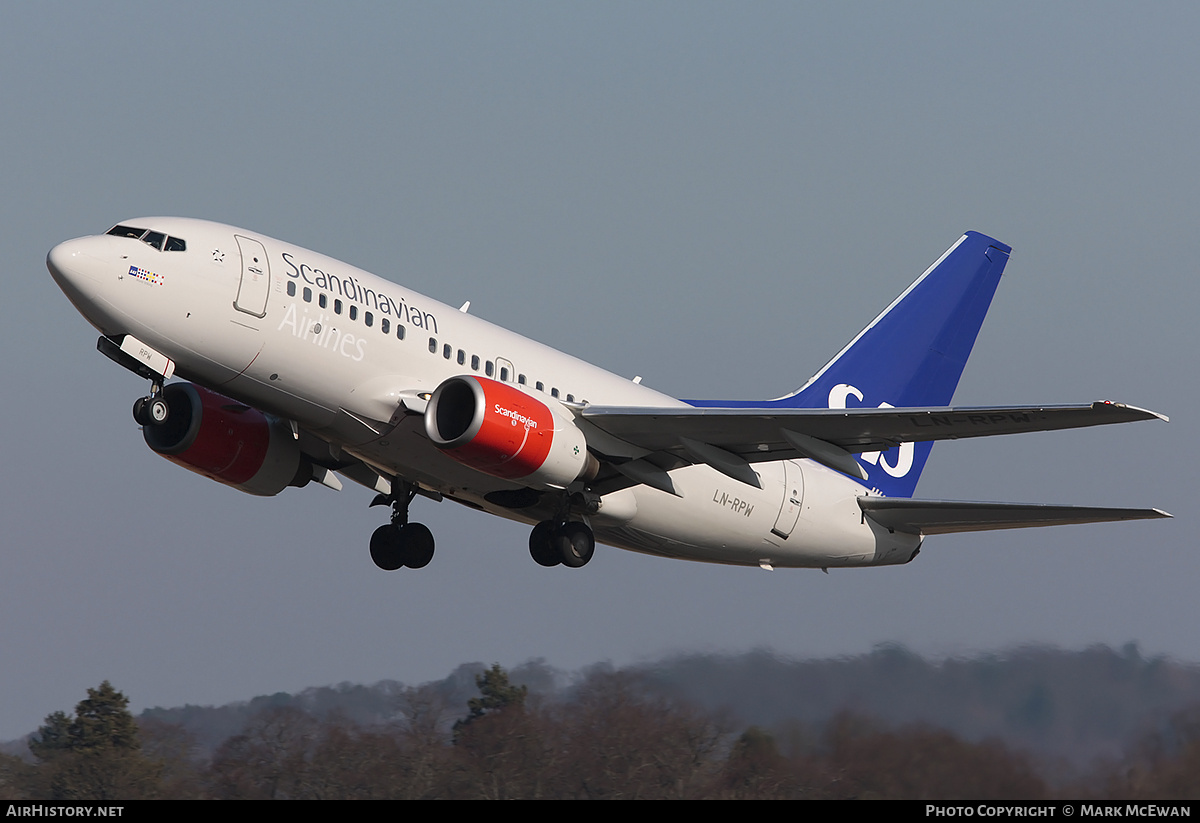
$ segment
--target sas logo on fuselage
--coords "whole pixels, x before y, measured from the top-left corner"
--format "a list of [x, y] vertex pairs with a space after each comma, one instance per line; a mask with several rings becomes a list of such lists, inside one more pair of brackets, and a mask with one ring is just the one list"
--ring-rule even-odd
[[164, 280], [162, 275], [143, 268], [131, 265], [128, 272], [129, 276], [145, 281], [153, 285], [162, 285]]
[[[910, 442], [904, 442], [896, 449], [887, 450], [887, 456], [895, 456], [895, 464], [889, 463], [883, 453], [877, 451], [871, 452], [864, 452], [858, 455], [859, 460], [872, 466], [878, 465], [889, 475], [897, 478], [906, 476], [912, 468], [914, 460], [915, 444]], [[853, 396], [859, 401], [863, 400], [864, 396], [861, 390], [851, 385], [842, 383], [834, 386], [830, 391], [828, 398], [828, 409], [847, 409], [847, 397]], [[892, 404], [885, 402], [879, 404], [878, 408], [895, 408]]]

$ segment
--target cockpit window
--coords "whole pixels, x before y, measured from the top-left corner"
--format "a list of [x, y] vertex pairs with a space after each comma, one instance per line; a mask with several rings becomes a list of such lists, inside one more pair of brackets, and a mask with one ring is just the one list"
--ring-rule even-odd
[[142, 228], [128, 226], [119, 224], [107, 231], [107, 235], [140, 239], [157, 250], [174, 251], [186, 251], [186, 243], [182, 238], [171, 237], [159, 232]]
[[146, 230], [142, 228], [138, 228], [121, 225], [117, 225], [105, 233], [113, 236], [134, 238], [139, 239], [145, 234]]

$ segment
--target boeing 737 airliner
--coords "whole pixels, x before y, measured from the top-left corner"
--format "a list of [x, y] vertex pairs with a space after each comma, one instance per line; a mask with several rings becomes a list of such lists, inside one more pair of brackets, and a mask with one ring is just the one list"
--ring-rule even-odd
[[926, 534], [1165, 517], [1159, 510], [920, 500], [911, 498], [934, 441], [1167, 418], [1149, 411], [1111, 402], [1055, 407], [948, 408], [1011, 250], [992, 238], [969, 231], [800, 389], [779, 399], [759, 402], [678, 400], [545, 346], [337, 260], [243, 229], [195, 219], [152, 217], [123, 221], [103, 234], [66, 241], [48, 252], [48, 270], [75, 306], [100, 333], [98, 350], [150, 381], [150, 392], [133, 406], [149, 448], [188, 469], [250, 494], [269, 495], [314, 482], [340, 490], [340, 475], [378, 492], [373, 503], [391, 506], [391, 519], [370, 537], [370, 554], [380, 568], [423, 567], [433, 558], [434, 540], [428, 528], [407, 518], [414, 496], [443, 499], [532, 525], [529, 552], [540, 565], [582, 567], [598, 542], [648, 554], [735, 565], [820, 568], [901, 564], [914, 559]]

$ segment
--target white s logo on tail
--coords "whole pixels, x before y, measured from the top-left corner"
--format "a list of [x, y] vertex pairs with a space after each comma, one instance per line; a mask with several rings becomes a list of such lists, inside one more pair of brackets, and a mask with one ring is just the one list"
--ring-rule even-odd
[[[864, 452], [859, 456], [861, 460], [871, 465], [879, 465], [890, 475], [894, 477], [902, 477], [908, 474], [913, 465], [914, 457], [914, 444], [910, 442], [904, 442], [899, 445], [897, 461], [895, 465], [889, 464], [878, 451], [870, 452]], [[858, 401], [863, 401], [863, 393], [854, 386], [845, 383], [835, 385], [830, 391], [828, 401], [828, 409], [846, 409], [847, 396], [854, 395]], [[877, 408], [895, 408], [891, 403], [883, 402]]]

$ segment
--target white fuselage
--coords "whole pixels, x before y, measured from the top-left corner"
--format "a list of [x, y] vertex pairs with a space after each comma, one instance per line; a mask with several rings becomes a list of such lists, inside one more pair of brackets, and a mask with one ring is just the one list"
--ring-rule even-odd
[[[552, 514], [549, 508], [510, 509], [487, 502], [487, 493], [521, 486], [469, 468], [437, 449], [427, 436], [420, 415], [403, 413], [402, 398], [432, 391], [448, 377], [467, 374], [500, 380], [552, 402], [649, 407], [680, 407], [680, 401], [354, 267], [300, 247], [219, 223], [181, 218], [144, 218], [128, 222], [186, 240], [186, 251], [162, 251], [132, 238], [101, 235], [70, 240], [50, 251], [50, 270], [81, 313], [106, 336], [131, 335], [175, 361], [177, 374], [280, 417], [327, 444], [330, 462], [352, 459], [496, 515], [532, 524]], [[861, 483], [809, 460], [755, 463], [762, 488], [739, 482], [702, 464], [672, 471], [677, 495], [639, 484], [605, 495], [589, 521], [599, 541], [635, 551], [726, 564], [808, 567], [875, 565], [908, 562], [921, 543], [919, 536], [889, 532], [864, 517], [856, 499], [869, 492]]]

